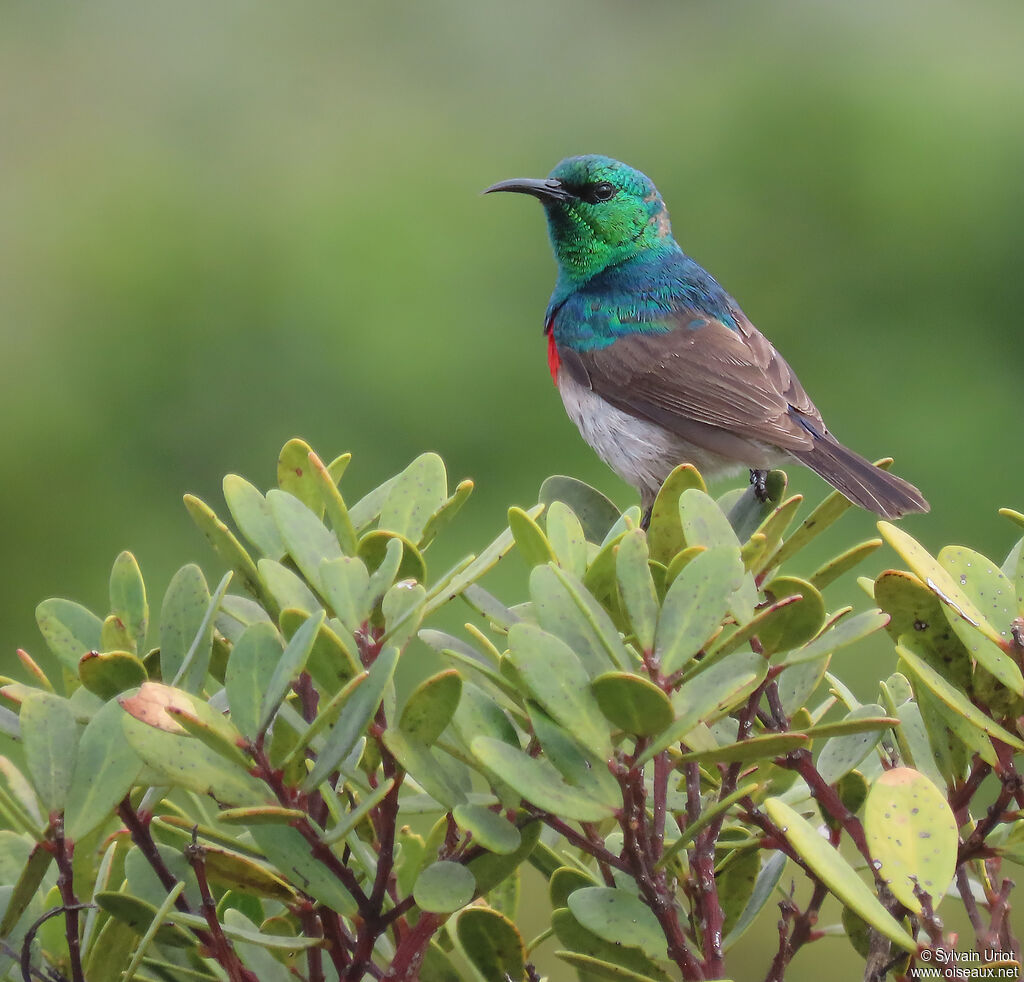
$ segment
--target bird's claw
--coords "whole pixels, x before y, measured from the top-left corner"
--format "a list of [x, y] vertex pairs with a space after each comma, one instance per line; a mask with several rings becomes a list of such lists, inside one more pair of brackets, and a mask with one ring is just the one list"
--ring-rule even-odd
[[754, 494], [759, 502], [764, 503], [768, 501], [769, 497], [767, 489], [767, 479], [768, 471], [763, 469], [750, 469], [750, 483], [753, 488]]

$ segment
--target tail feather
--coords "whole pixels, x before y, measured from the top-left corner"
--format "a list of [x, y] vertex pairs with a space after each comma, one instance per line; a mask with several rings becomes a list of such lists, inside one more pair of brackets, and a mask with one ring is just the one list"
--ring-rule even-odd
[[919, 490], [908, 482], [877, 467], [828, 435], [815, 434], [814, 445], [809, 450], [791, 451], [792, 456], [811, 469], [850, 500], [861, 507], [889, 519], [896, 518], [908, 513], [929, 512], [930, 506]]

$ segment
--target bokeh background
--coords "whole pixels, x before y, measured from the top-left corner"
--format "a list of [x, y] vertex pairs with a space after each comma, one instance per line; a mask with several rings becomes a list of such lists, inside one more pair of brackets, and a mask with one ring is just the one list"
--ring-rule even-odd
[[[559, 471], [596, 483], [623, 506], [635, 500], [578, 439], [547, 376], [540, 322], [554, 274], [539, 206], [525, 198], [480, 198], [479, 190], [500, 178], [543, 175], [565, 154], [602, 151], [649, 172], [664, 193], [683, 247], [713, 271], [789, 359], [839, 437], [870, 456], [893, 455], [934, 507], [905, 526], [933, 549], [955, 540], [1002, 559], [1015, 537], [997, 507], [1024, 508], [1022, 311], [1024, 307], [1024, 7], [1016, 0], [869, 2], [463, 2], [142, 4], [113, 0], [87, 4], [4, 4], [0, 34], [0, 528], [0, 667], [11, 672], [17, 645], [42, 655], [32, 609], [44, 597], [61, 594], [104, 609], [109, 564], [123, 547], [135, 551], [157, 600], [175, 568], [192, 559], [221, 572], [180, 504], [186, 490], [219, 505], [222, 474], [236, 471], [267, 487], [283, 440], [300, 434], [327, 456], [353, 451], [347, 491], [365, 492], [427, 448], [443, 454], [454, 480], [471, 475], [478, 487], [446, 545], [452, 556], [477, 549], [503, 526], [507, 505], [532, 503], [543, 477]], [[840, 977], [847, 942], [836, 939], [801, 953], [790, 978]], [[845, 664], [843, 674], [865, 700], [893, 663], [884, 643]], [[819, 555], [873, 534], [872, 517], [850, 513]], [[763, 975], [771, 931], [745, 944], [751, 974]], [[813, 475], [792, 473], [791, 485], [817, 500], [826, 488]], [[511, 566], [507, 587], [522, 590], [523, 576]]]

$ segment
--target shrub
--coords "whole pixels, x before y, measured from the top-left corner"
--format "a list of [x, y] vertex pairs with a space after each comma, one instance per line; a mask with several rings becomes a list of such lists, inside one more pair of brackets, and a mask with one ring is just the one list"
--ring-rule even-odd
[[[1018, 959], [1003, 861], [1024, 862], [1024, 785], [1016, 768], [1021, 742], [1024, 567], [1019, 542], [1002, 567], [961, 546], [931, 556], [904, 531], [880, 522], [881, 533], [910, 569], [860, 581], [875, 606], [827, 610], [822, 590], [883, 544], [879, 538], [850, 547], [804, 579], [788, 572], [802, 550], [850, 506], [833, 493], [788, 534], [801, 499], [785, 496], [785, 475], [772, 472], [767, 503], [740, 489], [713, 501], [693, 467], [679, 467], [662, 488], [646, 532], [635, 507], [621, 513], [597, 491], [567, 477], [549, 478], [531, 510], [509, 509], [509, 528], [482, 551], [437, 576], [425, 557], [473, 488], [465, 481], [450, 494], [442, 460], [427, 453], [349, 508], [338, 487], [349, 457], [326, 464], [296, 439], [279, 457], [279, 487], [265, 494], [235, 475], [223, 487], [236, 534], [203, 501], [187, 496], [187, 509], [232, 571], [211, 590], [200, 568], [188, 564], [170, 581], [153, 631], [144, 581], [131, 553], [114, 561], [106, 617], [60, 598], [40, 603], [37, 623], [64, 676], [53, 682], [21, 651], [27, 681], [4, 680], [0, 729], [22, 747], [24, 771], [2, 757], [0, 854], [3, 915], [0, 978], [281, 980], [539, 980], [532, 951], [550, 937], [582, 981], [725, 978], [730, 949], [756, 919], [779, 909], [777, 950], [765, 956], [765, 979], [782, 979], [798, 949], [824, 935], [817, 916], [829, 895], [841, 901], [843, 928], [872, 979], [958, 958], [936, 911], [949, 892], [967, 909], [977, 951]], [[877, 702], [863, 705], [829, 668], [834, 653], [884, 629], [895, 643], [897, 670], [879, 683]], [[516, 926], [521, 872], [529, 865], [547, 880], [551, 928], [527, 943]], [[514, 547], [530, 567], [524, 601], [507, 606], [478, 582]], [[417, 635], [447, 663], [399, 700], [394, 678]], [[437, 628], [437, 613], [462, 602], [474, 615], [460, 637]], [[809, 884], [799, 900], [792, 879]]]

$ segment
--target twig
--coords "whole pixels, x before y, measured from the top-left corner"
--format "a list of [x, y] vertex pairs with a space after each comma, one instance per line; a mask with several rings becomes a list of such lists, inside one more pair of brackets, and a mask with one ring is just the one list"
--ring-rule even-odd
[[[53, 908], [46, 912], [30, 925], [23, 937], [19, 961], [23, 982], [32, 982], [32, 974], [46, 982], [46, 977], [31, 966], [32, 944], [39, 929], [46, 921], [64, 912], [66, 908], [62, 905]], [[77, 904], [77, 910], [92, 908], [94, 904]], [[13, 952], [5, 943], [3, 947], [9, 951]]]
[[57, 883], [63, 905], [65, 916], [65, 931], [69, 952], [70, 968], [73, 982], [85, 982], [81, 958], [81, 941], [79, 931], [79, 911], [82, 907], [74, 891], [72, 860], [74, 845], [65, 839], [63, 814], [58, 814], [51, 821], [55, 851], [55, 858], [59, 873]]
[[225, 936], [217, 915], [216, 902], [212, 896], [206, 875], [205, 864], [205, 849], [197, 842], [197, 827], [193, 826], [192, 841], [184, 848], [184, 853], [191, 866], [196, 877], [201, 904], [202, 913], [208, 925], [212, 942], [212, 953], [228, 976], [230, 982], [259, 982], [257, 976], [243, 966], [230, 940]]

